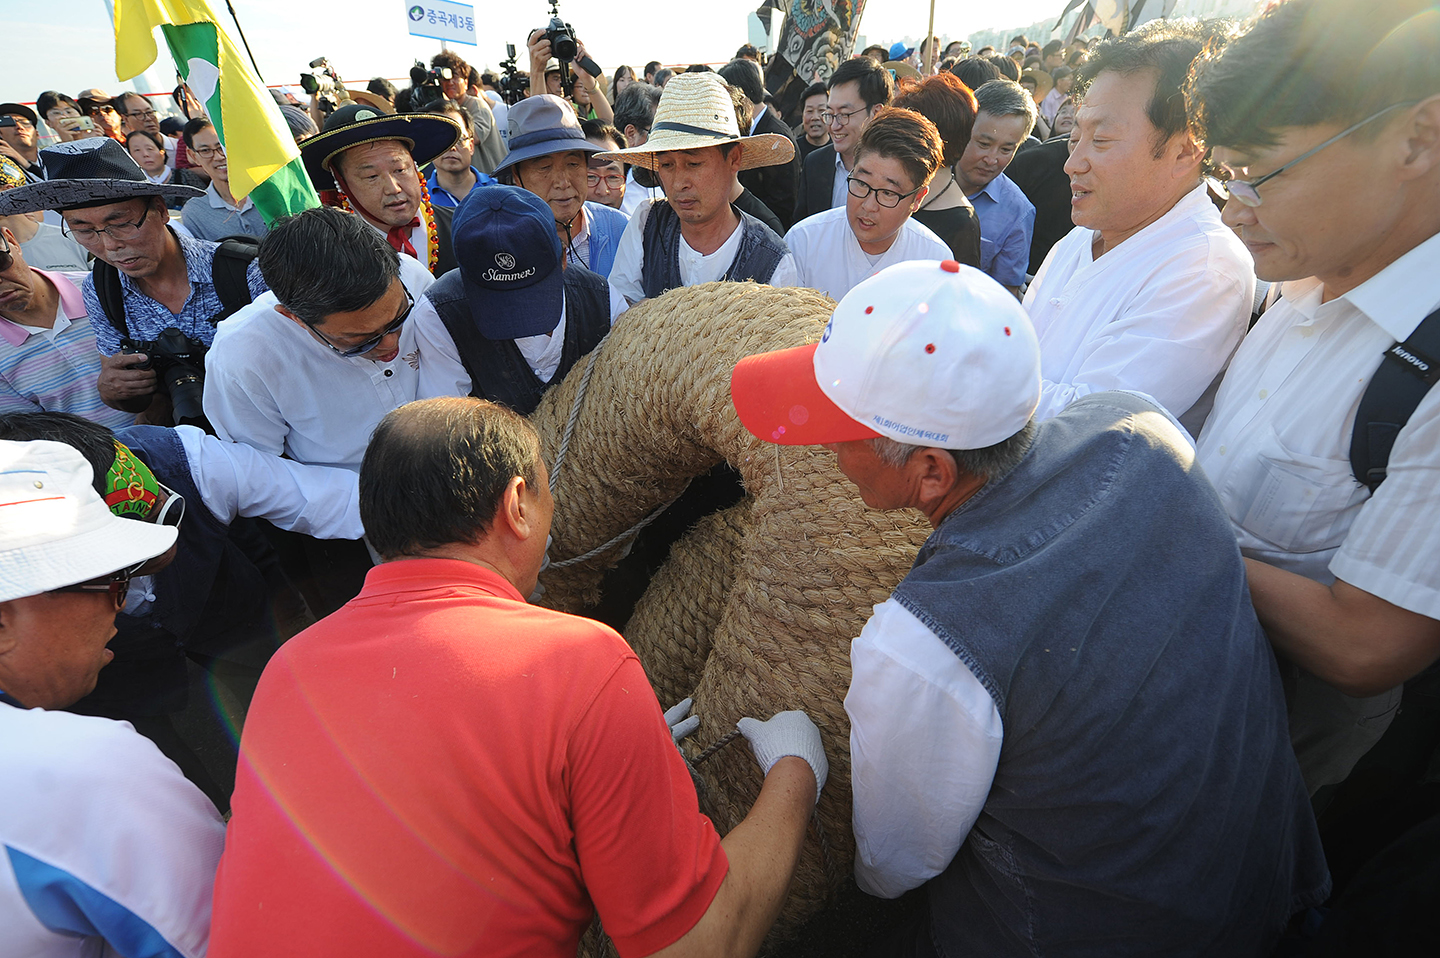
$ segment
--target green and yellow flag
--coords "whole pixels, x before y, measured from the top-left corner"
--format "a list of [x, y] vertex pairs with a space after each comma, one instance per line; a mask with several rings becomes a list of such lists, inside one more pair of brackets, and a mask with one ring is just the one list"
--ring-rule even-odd
[[178, 70], [192, 92], [203, 105], [226, 149], [230, 189], [237, 201], [248, 195], [268, 224], [278, 218], [320, 205], [286, 122], [274, 100], [242, 58], [224, 30], [219, 25], [206, 0], [115, 0], [116, 76], [125, 81], [147, 70], [158, 56], [153, 30], [160, 26]]

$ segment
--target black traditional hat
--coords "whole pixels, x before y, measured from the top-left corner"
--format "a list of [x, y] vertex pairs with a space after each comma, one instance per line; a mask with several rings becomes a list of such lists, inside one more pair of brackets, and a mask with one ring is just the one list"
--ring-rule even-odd
[[461, 129], [458, 123], [448, 116], [421, 113], [385, 114], [367, 104], [352, 103], [334, 111], [326, 119], [323, 132], [304, 141], [300, 146], [303, 162], [316, 190], [329, 190], [337, 188], [330, 168], [334, 159], [343, 150], [373, 142], [395, 139], [405, 144], [417, 166], [423, 166], [450, 149], [460, 139]]
[[151, 183], [120, 143], [106, 137], [91, 137], [86, 139], [59, 144], [40, 151], [39, 155], [49, 179], [0, 193], [0, 216], [46, 210], [64, 210], [130, 199], [157, 196], [181, 199], [205, 195], [205, 191], [171, 182], [162, 184]]

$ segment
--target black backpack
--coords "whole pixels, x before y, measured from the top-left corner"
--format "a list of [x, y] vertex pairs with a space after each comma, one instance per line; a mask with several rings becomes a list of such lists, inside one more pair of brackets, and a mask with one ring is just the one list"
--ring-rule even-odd
[[[220, 240], [212, 259], [212, 280], [222, 305], [221, 311], [207, 320], [213, 327], [252, 301], [247, 279], [248, 268], [258, 255], [259, 239], [246, 235], [232, 235]], [[125, 315], [119, 270], [97, 257], [92, 270], [94, 288], [107, 319], [123, 339], [131, 339]]]
[[1398, 434], [1433, 385], [1440, 380], [1440, 309], [1426, 316], [1403, 343], [1397, 342], [1387, 349], [1380, 365], [1367, 385], [1357, 410], [1351, 441], [1350, 457], [1354, 478], [1373, 493], [1385, 479], [1389, 457]]

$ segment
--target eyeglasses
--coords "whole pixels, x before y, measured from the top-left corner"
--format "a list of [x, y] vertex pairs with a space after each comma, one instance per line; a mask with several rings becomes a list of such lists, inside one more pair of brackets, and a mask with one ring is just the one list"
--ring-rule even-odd
[[612, 191], [617, 191], [624, 187], [625, 182], [625, 178], [618, 174], [607, 174], [603, 176], [594, 172], [589, 172], [587, 175], [587, 181], [590, 188], [595, 189], [600, 183], [603, 180], [607, 188]]
[[148, 118], [155, 117], [157, 114], [155, 110], [147, 108], [142, 110], [133, 110], [126, 113], [125, 116], [135, 118]]
[[848, 112], [842, 112], [826, 110], [821, 111], [820, 118], [827, 126], [833, 125], [844, 126], [849, 123], [851, 117], [858, 114], [867, 112], [869, 108], [862, 108]]
[[131, 580], [136, 572], [144, 563], [137, 565], [90, 580], [51, 590], [50, 593], [108, 593], [114, 602], [116, 610], [123, 608]]
[[914, 195], [923, 187], [919, 187], [909, 192], [902, 194], [892, 190], [873, 187], [854, 176], [847, 176], [847, 189], [851, 195], [863, 200], [873, 193], [877, 202], [882, 206], [888, 208], [896, 208], [902, 200]]
[[385, 338], [403, 326], [414, 307], [413, 296], [405, 289], [407, 305], [402, 313], [378, 333], [357, 346], [345, 348], [337, 346], [314, 326], [307, 324], [308, 328], [326, 345], [334, 352], [343, 357], [352, 357], [368, 352], [374, 348]]
[[225, 150], [223, 144], [218, 144], [206, 147], [192, 147], [189, 151], [203, 158], [208, 159], [216, 155], [225, 156]]
[[127, 241], [137, 237], [152, 207], [148, 203], [136, 222], [116, 223], [104, 228], [83, 228], [71, 229], [62, 216], [62, 233], [83, 244], [95, 243], [102, 234], [121, 241]]
[[118, 111], [112, 106], [108, 104], [104, 104], [91, 107], [87, 112], [91, 115], [107, 112], [118, 115]]
[[[1258, 192], [1258, 187], [1306, 159], [1318, 153], [1327, 147], [1345, 138], [1376, 119], [1398, 108], [1413, 105], [1415, 101], [1406, 101], [1391, 105], [1356, 123], [1266, 175], [1250, 181], [1231, 178], [1224, 182], [1230, 195], [1243, 204], [1252, 208], [1261, 206], [1263, 201]], [[1225, 173], [1231, 172], [1226, 168]]]
[[25, 130], [31, 130], [35, 129], [34, 125], [27, 117], [8, 115], [0, 116], [0, 126], [7, 126]]

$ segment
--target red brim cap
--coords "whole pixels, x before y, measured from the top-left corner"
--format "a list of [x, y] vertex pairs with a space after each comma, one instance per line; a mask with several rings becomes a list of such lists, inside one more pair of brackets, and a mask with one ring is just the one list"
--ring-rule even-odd
[[817, 344], [749, 356], [739, 362], [732, 373], [731, 390], [732, 400], [742, 424], [754, 436], [768, 442], [786, 445], [804, 445], [845, 442], [874, 438], [880, 435], [843, 411], [826, 396], [816, 381], [813, 359]]

